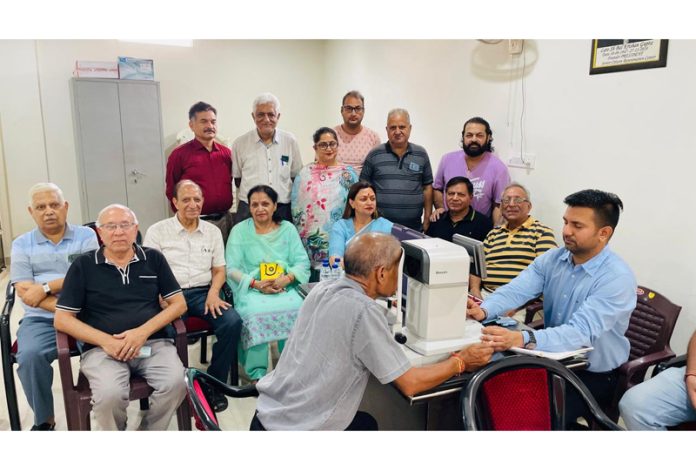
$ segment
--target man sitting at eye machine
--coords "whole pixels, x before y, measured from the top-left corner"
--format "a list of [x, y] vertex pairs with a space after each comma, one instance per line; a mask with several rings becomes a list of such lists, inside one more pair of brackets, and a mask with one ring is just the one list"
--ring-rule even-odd
[[[612, 399], [620, 365], [628, 359], [630, 344], [625, 335], [631, 314], [636, 304], [636, 280], [629, 266], [607, 246], [618, 223], [622, 202], [615, 194], [594, 190], [584, 190], [567, 196], [564, 201], [568, 205], [564, 217], [563, 239], [566, 247], [550, 250], [538, 258], [516, 278], [490, 295], [480, 306], [469, 300], [467, 315], [480, 321], [497, 317], [543, 293], [545, 329], [537, 331], [512, 331], [499, 327], [487, 327], [482, 330], [482, 339], [500, 352], [516, 346], [547, 351], [572, 351], [591, 345], [594, 349], [588, 354], [589, 368], [577, 374], [592, 393], [600, 405], [606, 407]], [[567, 417], [571, 423], [584, 413], [584, 405], [572, 394], [568, 401]]]
[[468, 347], [439, 363], [423, 367], [412, 367], [400, 345], [395, 342], [387, 323], [386, 312], [373, 299], [393, 295], [400, 280], [399, 265], [402, 254], [401, 245], [392, 235], [372, 232], [359, 235], [348, 245], [345, 255], [345, 277], [338, 281], [321, 283], [312, 290], [305, 300], [278, 366], [258, 383], [257, 411], [251, 423], [251, 430], [357, 430], [377, 429], [377, 423], [368, 413], [357, 412], [371, 373], [383, 384], [392, 382], [406, 395], [413, 395], [438, 385], [457, 373], [478, 368], [490, 360], [493, 349], [479, 343]]

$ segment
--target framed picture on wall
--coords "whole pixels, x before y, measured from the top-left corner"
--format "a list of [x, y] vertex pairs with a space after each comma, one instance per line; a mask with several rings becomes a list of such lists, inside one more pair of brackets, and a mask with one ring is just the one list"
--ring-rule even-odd
[[660, 39], [594, 39], [592, 43], [590, 75], [653, 68], [666, 67], [668, 44], [668, 40]]

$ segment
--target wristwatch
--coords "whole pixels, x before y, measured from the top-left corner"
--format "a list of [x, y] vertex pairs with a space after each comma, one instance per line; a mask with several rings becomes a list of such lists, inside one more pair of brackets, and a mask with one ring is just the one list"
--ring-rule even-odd
[[51, 290], [49, 284], [47, 283], [43, 283], [42, 286], [43, 290], [46, 295], [50, 295], [51, 294]]
[[537, 342], [533, 331], [531, 330], [527, 330], [528, 335], [529, 339], [527, 343], [523, 345], [525, 349], [529, 349], [531, 350], [536, 348], [537, 344]]

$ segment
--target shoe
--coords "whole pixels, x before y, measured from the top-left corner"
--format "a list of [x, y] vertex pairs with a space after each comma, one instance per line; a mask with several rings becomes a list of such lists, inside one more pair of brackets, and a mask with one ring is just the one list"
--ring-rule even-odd
[[31, 429], [31, 431], [54, 431], [55, 429], [55, 423], [51, 423], [45, 422], [39, 425], [33, 425]]

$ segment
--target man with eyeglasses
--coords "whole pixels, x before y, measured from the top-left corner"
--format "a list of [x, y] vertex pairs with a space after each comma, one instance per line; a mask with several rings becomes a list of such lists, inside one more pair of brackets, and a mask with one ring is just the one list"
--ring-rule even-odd
[[170, 202], [172, 211], [176, 213], [176, 208], [171, 202], [175, 194], [175, 187], [178, 182], [185, 179], [194, 181], [200, 186], [205, 197], [205, 203], [202, 208], [202, 218], [218, 226], [225, 242], [233, 225], [233, 218], [229, 211], [233, 203], [232, 180], [232, 166], [231, 149], [215, 141], [217, 133], [217, 110], [206, 102], [197, 102], [189, 109], [189, 126], [195, 137], [190, 141], [174, 149], [167, 161], [166, 176], [166, 197]]
[[433, 177], [428, 153], [422, 146], [409, 142], [412, 127], [408, 111], [398, 107], [388, 113], [386, 130], [389, 141], [372, 149], [367, 155], [359, 178], [374, 185], [382, 216], [393, 222], [419, 231], [428, 229], [433, 202], [433, 194], [432, 187]]
[[505, 222], [491, 230], [484, 241], [484, 250], [486, 258], [487, 278], [483, 280], [475, 276], [470, 277], [470, 289], [472, 294], [480, 298], [485, 298], [489, 293], [506, 284], [516, 277], [537, 258], [550, 249], [557, 247], [555, 236], [551, 228], [541, 223], [530, 215], [532, 205], [528, 190], [520, 184], [512, 183], [505, 188], [501, 201], [502, 212]]
[[443, 189], [447, 181], [456, 176], [464, 176], [471, 180], [474, 187], [474, 196], [472, 202], [474, 209], [491, 218], [495, 225], [502, 223], [500, 201], [503, 190], [510, 182], [510, 176], [507, 167], [493, 152], [493, 139], [490, 124], [484, 119], [480, 117], [473, 117], [464, 124], [462, 135], [462, 150], [455, 151], [444, 155], [439, 163], [433, 184], [435, 209], [432, 216], [432, 221], [437, 220], [447, 207], [443, 197]]
[[96, 235], [92, 229], [67, 223], [68, 204], [60, 188], [52, 183], [38, 183], [29, 190], [30, 205], [28, 210], [36, 224], [36, 228], [17, 237], [12, 244], [10, 278], [25, 312], [17, 332], [17, 349], [18, 375], [25, 395], [34, 414], [34, 424], [32, 430], [47, 431], [55, 429], [54, 405], [51, 389], [53, 380], [53, 368], [51, 364], [57, 357], [55, 329], [53, 325], [56, 302], [63, 288], [65, 274], [74, 258], [98, 247]]
[[[185, 397], [186, 393], [183, 377], [184, 369], [166, 327], [186, 311], [187, 305], [181, 290], [163, 254], [154, 249], [139, 246], [135, 242], [139, 223], [132, 209], [118, 204], [111, 204], [99, 213], [97, 225], [104, 246], [95, 251], [79, 256], [71, 266], [66, 275], [62, 293], [56, 308], [55, 327], [83, 343], [79, 370], [87, 377], [92, 393], [92, 410], [98, 426], [103, 430], [125, 430], [127, 423], [127, 409], [129, 402], [129, 382], [131, 373], [138, 373], [154, 390], [149, 399], [149, 408], [142, 417], [138, 430], [166, 430], [176, 409]], [[161, 307], [160, 297], [166, 302], [166, 308]]]
[[370, 150], [380, 144], [380, 138], [376, 132], [362, 125], [365, 112], [364, 96], [358, 90], [351, 90], [343, 97], [341, 109], [340, 109], [343, 120], [343, 124], [337, 125], [334, 129], [337, 133], [340, 144], [338, 148], [338, 160], [345, 164], [353, 167], [359, 175], [365, 159]]
[[493, 227], [489, 218], [477, 211], [470, 205], [473, 192], [473, 185], [466, 177], [457, 176], [448, 181], [445, 190], [448, 209], [436, 222], [431, 223], [426, 233], [428, 236], [440, 238], [451, 242], [454, 234], [459, 234], [482, 241]]
[[238, 192], [238, 203], [235, 224], [250, 217], [248, 202], [246, 198], [249, 190], [256, 185], [269, 185], [278, 193], [277, 213], [284, 219], [292, 223], [290, 197], [293, 180], [303, 166], [299, 146], [293, 134], [276, 128], [280, 115], [280, 102], [272, 93], [263, 93], [254, 100], [251, 114], [257, 128], [237, 138], [232, 145], [233, 163], [233, 176]]

